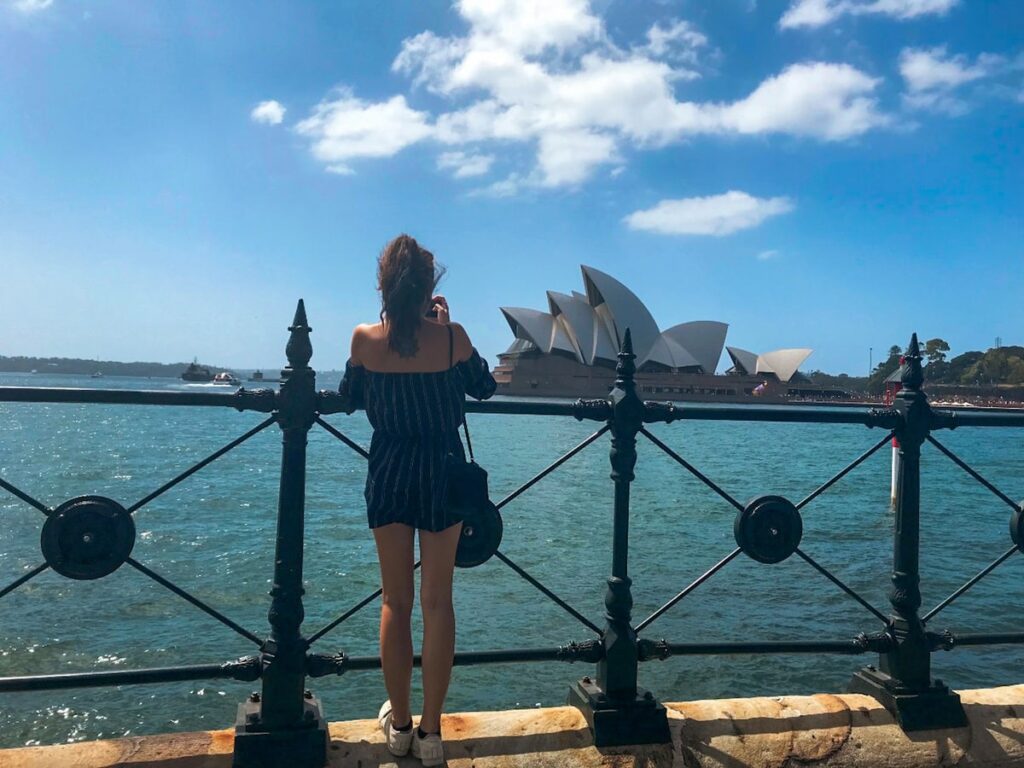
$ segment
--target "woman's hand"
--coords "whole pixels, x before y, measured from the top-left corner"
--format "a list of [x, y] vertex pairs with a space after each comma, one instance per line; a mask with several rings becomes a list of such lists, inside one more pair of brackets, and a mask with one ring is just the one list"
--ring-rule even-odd
[[436, 314], [436, 322], [446, 325], [450, 323], [450, 313], [446, 298], [441, 294], [431, 297], [432, 312]]

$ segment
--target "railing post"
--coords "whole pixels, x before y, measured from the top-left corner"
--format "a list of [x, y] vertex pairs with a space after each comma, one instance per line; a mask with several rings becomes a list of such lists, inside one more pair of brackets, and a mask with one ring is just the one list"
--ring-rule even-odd
[[899, 448], [895, 501], [895, 524], [892, 586], [889, 597], [893, 610], [890, 629], [894, 642], [892, 650], [881, 654], [879, 668], [869, 666], [854, 674], [849, 687], [851, 691], [874, 696], [891, 712], [905, 731], [966, 726], [966, 718], [958, 695], [938, 680], [932, 680], [930, 672], [931, 644], [923, 622], [918, 613], [921, 603], [919, 568], [920, 510], [920, 453], [930, 429], [931, 409], [922, 390], [923, 376], [918, 338], [914, 333], [906, 352], [901, 391], [895, 396], [893, 409], [900, 417], [895, 430]]
[[326, 763], [327, 727], [317, 700], [305, 690], [307, 642], [300, 634], [304, 613], [302, 601], [303, 592], [304, 506], [307, 436], [316, 416], [315, 372], [308, 366], [312, 353], [304, 302], [299, 299], [286, 350], [288, 365], [282, 372], [282, 383], [277, 396], [277, 414], [282, 433], [282, 456], [273, 583], [269, 613], [270, 636], [262, 648], [263, 673], [262, 696], [255, 693], [239, 707], [233, 766], [237, 768], [258, 768], [287, 765], [299, 768], [318, 768]]
[[636, 460], [636, 436], [643, 424], [646, 407], [636, 394], [634, 378], [635, 366], [630, 332], [627, 328], [618, 357], [616, 385], [610, 394], [610, 423], [612, 437], [610, 453], [611, 478], [614, 482], [614, 519], [611, 575], [608, 579], [605, 597], [606, 625], [602, 636], [603, 658], [598, 662], [596, 681], [586, 677], [570, 688], [569, 702], [582, 710], [593, 732], [597, 747], [666, 742], [670, 740], [665, 708], [650, 693], [637, 687], [637, 672], [639, 656], [637, 636], [631, 624], [632, 594], [628, 569], [630, 485], [633, 480]]

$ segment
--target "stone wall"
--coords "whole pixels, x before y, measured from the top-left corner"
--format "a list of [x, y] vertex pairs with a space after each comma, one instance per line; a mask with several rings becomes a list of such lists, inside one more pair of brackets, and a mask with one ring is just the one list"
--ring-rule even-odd
[[[960, 692], [970, 722], [967, 728], [904, 734], [874, 698], [852, 694], [716, 700], [667, 704], [673, 742], [669, 745], [597, 750], [593, 745], [582, 714], [570, 707], [446, 715], [443, 724], [449, 768], [801, 768], [919, 768], [925, 766], [1024, 767], [1024, 685]], [[227, 768], [231, 765], [232, 731], [225, 730], [0, 751], [0, 768], [107, 768], [123, 766], [154, 768]], [[413, 757], [395, 758], [386, 752], [374, 720], [331, 724], [330, 767], [386, 768], [421, 765]]]

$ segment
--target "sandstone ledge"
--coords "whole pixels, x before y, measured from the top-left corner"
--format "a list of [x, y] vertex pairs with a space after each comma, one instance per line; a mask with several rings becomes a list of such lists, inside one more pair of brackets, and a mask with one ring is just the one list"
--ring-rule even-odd
[[[443, 724], [450, 768], [565, 768], [600, 766], [625, 768], [795, 768], [799, 766], [887, 768], [916, 768], [922, 766], [1024, 766], [1024, 685], [961, 692], [969, 720], [968, 728], [904, 734], [874, 698], [853, 694], [773, 697], [668, 703], [672, 745], [597, 750], [593, 745], [582, 714], [569, 707], [517, 711], [450, 714]], [[0, 751], [1, 768], [110, 768], [117, 766], [156, 768], [227, 768], [231, 765], [232, 730], [218, 730]], [[413, 757], [397, 759], [387, 754], [373, 720], [331, 723], [330, 767], [363, 768], [420, 766]]]

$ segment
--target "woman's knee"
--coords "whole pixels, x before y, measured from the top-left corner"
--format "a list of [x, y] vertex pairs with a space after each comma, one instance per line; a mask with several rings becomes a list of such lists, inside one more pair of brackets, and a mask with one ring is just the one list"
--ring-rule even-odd
[[427, 588], [420, 591], [420, 602], [421, 608], [424, 613], [452, 612], [453, 608], [452, 593], [451, 589], [433, 589]]
[[403, 618], [408, 620], [411, 616], [413, 604], [413, 593], [404, 591], [398, 592], [388, 592], [386, 591], [382, 593], [382, 606], [387, 608], [394, 616]]

